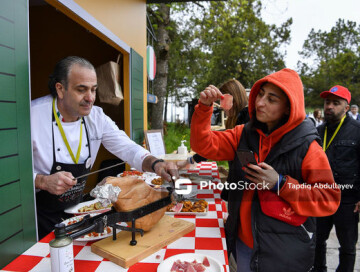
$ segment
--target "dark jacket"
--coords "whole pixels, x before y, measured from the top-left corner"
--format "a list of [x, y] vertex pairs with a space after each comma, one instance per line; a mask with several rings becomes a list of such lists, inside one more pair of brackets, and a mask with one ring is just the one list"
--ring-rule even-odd
[[[329, 160], [336, 184], [347, 186], [351, 188], [342, 188], [341, 203], [345, 203], [352, 204], [358, 202], [360, 199], [360, 123], [347, 115], [340, 129], [327, 150], [326, 149], [326, 154]], [[323, 142], [324, 139], [325, 128], [327, 125], [327, 143], [328, 143], [337, 127], [339, 123], [331, 125], [325, 123], [316, 128], [318, 131]]]
[[247, 106], [243, 108], [239, 113], [237, 117], [236, 125], [239, 125], [247, 123], [250, 120], [248, 108]]
[[[252, 225], [254, 241], [254, 253], [251, 264], [254, 271], [286, 271], [303, 272], [308, 271], [312, 267], [315, 245], [315, 226], [314, 219], [310, 217], [300, 226], [293, 226], [268, 216], [263, 213], [260, 206], [258, 197], [255, 197], [252, 206]], [[293, 177], [302, 183], [301, 165], [309, 146], [315, 139], [320, 140], [316, 130], [310, 120], [307, 119], [293, 130], [286, 134], [279, 143], [275, 145], [265, 160], [265, 162], [271, 165], [279, 173]], [[226, 233], [228, 248], [231, 252], [235, 244], [235, 238], [237, 234], [239, 218], [239, 208], [242, 197], [242, 191], [236, 190], [229, 190], [228, 201], [229, 217], [226, 223]], [[255, 131], [250, 129], [250, 124], [247, 124], [243, 131], [238, 149], [247, 149], [257, 153], [259, 148], [259, 136]], [[240, 180], [244, 180], [244, 172], [240, 170], [242, 166], [237, 156], [231, 166], [228, 181], [236, 183]]]

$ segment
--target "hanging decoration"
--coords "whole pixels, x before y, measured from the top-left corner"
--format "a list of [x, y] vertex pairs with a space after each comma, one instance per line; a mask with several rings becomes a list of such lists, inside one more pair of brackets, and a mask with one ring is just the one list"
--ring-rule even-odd
[[148, 77], [150, 81], [154, 80], [156, 73], [156, 56], [154, 50], [152, 46], [148, 45], [147, 48], [147, 71]]

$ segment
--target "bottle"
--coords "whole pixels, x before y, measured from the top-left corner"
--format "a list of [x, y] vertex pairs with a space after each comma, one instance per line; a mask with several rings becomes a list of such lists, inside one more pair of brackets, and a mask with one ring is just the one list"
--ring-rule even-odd
[[178, 148], [178, 154], [185, 154], [186, 156], [187, 152], [187, 148], [184, 144], [185, 141], [186, 143], [186, 140], [182, 140], [181, 143], [181, 144]]
[[74, 265], [73, 246], [73, 242], [71, 237], [66, 237], [65, 224], [61, 223], [55, 225], [55, 239], [49, 243], [50, 248], [51, 262], [51, 272], [74, 272]]

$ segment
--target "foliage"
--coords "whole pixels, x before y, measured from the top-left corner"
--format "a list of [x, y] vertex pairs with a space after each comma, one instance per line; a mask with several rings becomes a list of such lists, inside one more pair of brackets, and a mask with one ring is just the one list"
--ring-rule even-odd
[[[270, 73], [284, 68], [284, 54], [281, 50], [290, 40], [290, 27], [292, 23], [291, 17], [279, 27], [266, 24], [261, 18], [261, 0], [233, 0], [231, 1], [217, 1], [186, 3], [173, 3], [169, 4], [171, 12], [170, 21], [166, 27], [169, 37], [169, 55], [166, 96], [176, 96], [177, 104], [182, 106], [184, 101], [195, 97], [209, 84], [218, 85], [230, 78], [235, 78], [241, 81], [245, 87], [250, 88], [257, 80]], [[148, 12], [156, 33], [159, 33], [160, 25], [164, 23], [161, 17], [159, 4], [148, 5]], [[157, 59], [161, 57], [157, 51]]]
[[194, 84], [195, 75], [199, 73], [199, 66], [194, 60], [199, 56], [205, 55], [199, 48], [193, 48], [191, 44], [192, 36], [191, 29], [187, 28], [181, 29], [181, 24], [173, 22], [174, 25], [169, 34], [172, 42], [171, 44], [170, 51], [168, 83], [167, 94], [169, 96], [175, 96], [178, 104], [183, 107], [185, 100], [190, 101], [193, 95], [188, 92]]
[[[352, 103], [360, 103], [360, 26], [357, 26], [355, 22], [339, 19], [334, 27], [329, 32], [323, 31], [316, 31], [312, 29], [303, 45], [303, 49], [300, 53], [303, 57], [303, 61], [298, 63], [298, 67], [304, 84], [305, 97], [307, 106], [312, 107], [317, 107], [322, 105], [323, 101], [319, 96], [322, 91], [326, 90], [335, 85], [342, 85], [348, 88], [352, 94]], [[307, 64], [312, 62], [312, 65]]]
[[207, 85], [211, 84], [218, 85], [226, 80], [230, 78], [236, 78], [245, 86], [250, 88], [257, 80], [268, 74], [284, 67], [283, 55], [279, 48], [283, 45], [288, 43], [290, 39], [290, 26], [292, 23], [292, 19], [288, 20], [279, 27], [266, 24], [261, 18], [261, 2], [257, 0], [233, 0], [231, 1], [212, 1], [208, 3], [208, 7], [204, 7], [200, 15], [192, 15], [187, 28], [192, 30], [187, 41], [188, 45], [186, 54], [190, 54], [191, 58], [191, 71], [187, 70], [187, 73], [191, 73], [193, 78], [191, 87], [198, 92], [202, 91]]

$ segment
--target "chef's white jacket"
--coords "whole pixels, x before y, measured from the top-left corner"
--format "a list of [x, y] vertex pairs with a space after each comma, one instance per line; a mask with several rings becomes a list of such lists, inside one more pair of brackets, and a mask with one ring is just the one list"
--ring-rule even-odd
[[[33, 154], [34, 181], [37, 174], [49, 175], [53, 164], [53, 150], [55, 150], [56, 160], [63, 163], [73, 163], [68, 151], [62, 139], [58, 128], [52, 120], [53, 111], [52, 106], [53, 97], [50, 95], [36, 99], [31, 102], [31, 130]], [[103, 111], [100, 107], [94, 106], [89, 115], [84, 117], [90, 143], [91, 161], [91, 167], [94, 162], [101, 143], [110, 152], [122, 160], [125, 161], [138, 170], [142, 172], [142, 165], [143, 161], [150, 153], [145, 149], [130, 139], [125, 132], [119, 129], [116, 125]], [[63, 128], [75, 157], [78, 148], [80, 132], [80, 124], [81, 120], [69, 123], [62, 123]], [[87, 138], [84, 125], [83, 130], [81, 153], [79, 163], [84, 163], [89, 155]], [[54, 138], [55, 146], [53, 149], [52, 132], [52, 126], [54, 130]]]

